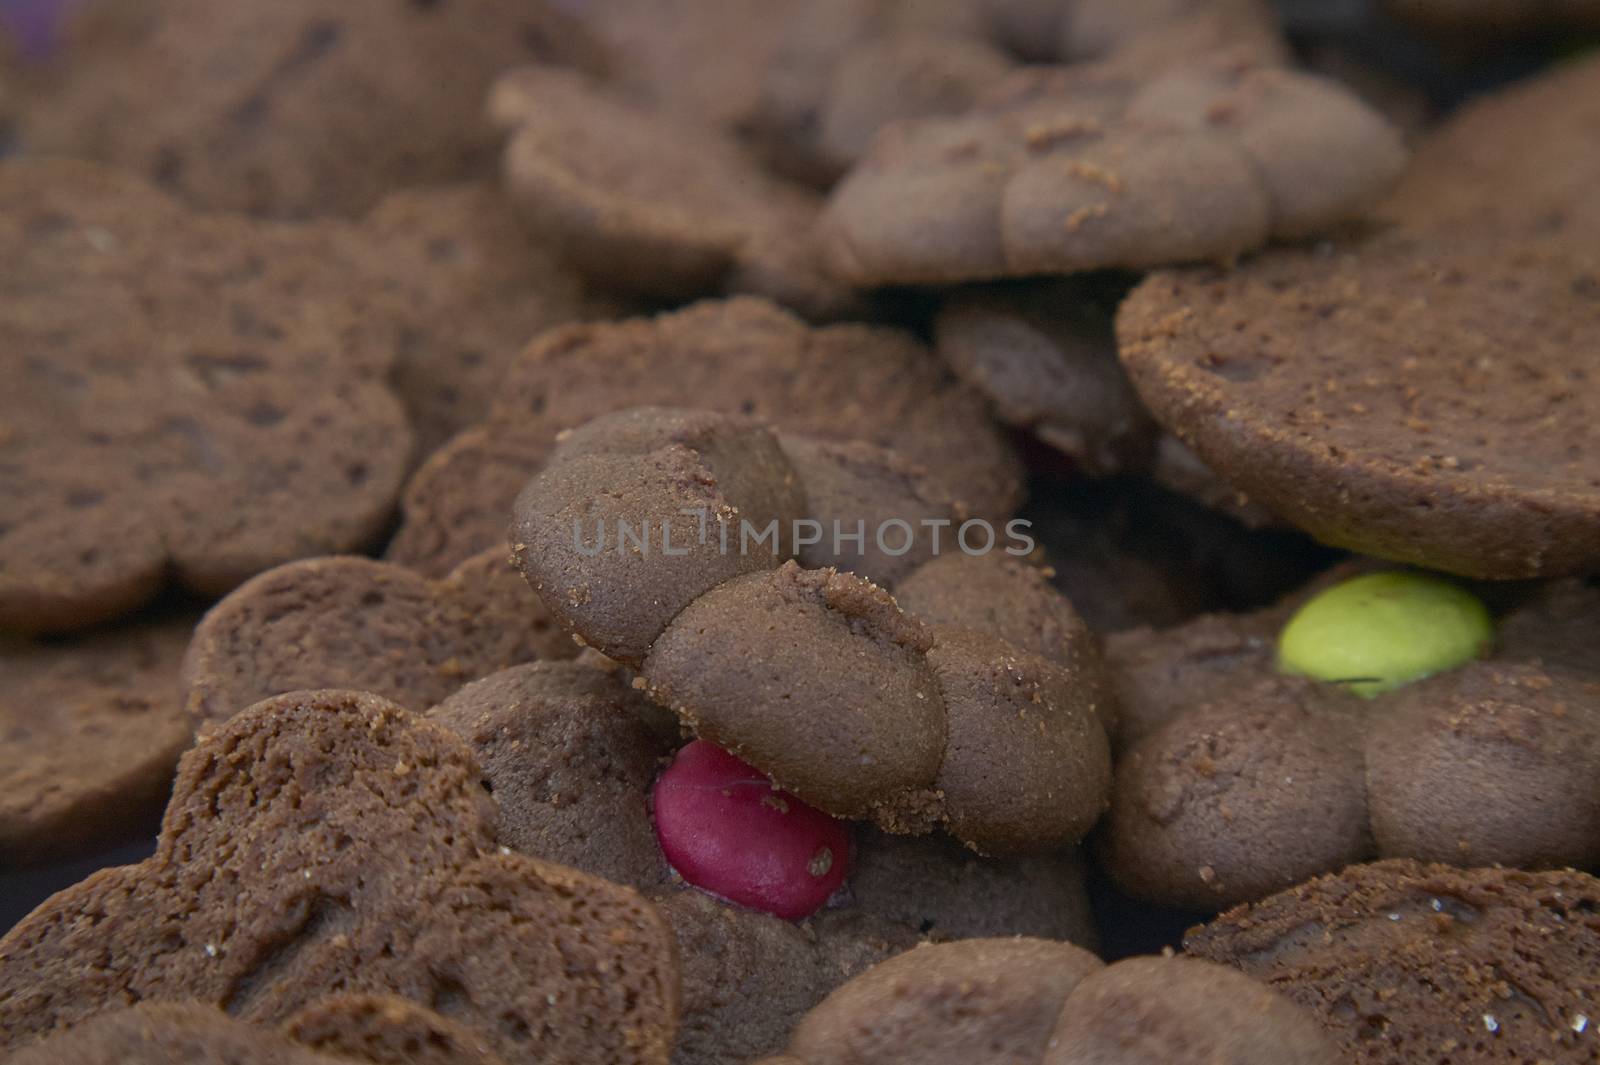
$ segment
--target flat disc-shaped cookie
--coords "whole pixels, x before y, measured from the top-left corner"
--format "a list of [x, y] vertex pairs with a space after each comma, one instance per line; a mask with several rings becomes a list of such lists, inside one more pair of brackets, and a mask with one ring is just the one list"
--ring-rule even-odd
[[1600, 568], [1600, 391], [1594, 385], [1593, 339], [1600, 327], [1600, 255], [1580, 241], [1454, 231], [1431, 234], [1394, 232], [1351, 243], [1270, 253], [1231, 272], [1196, 270], [1156, 274], [1130, 296], [1118, 316], [1123, 360], [1148, 407], [1209, 465], [1255, 500], [1328, 544], [1482, 579], [1555, 576]]
[[191, 743], [193, 729], [183, 712], [178, 671], [194, 618], [187, 615], [166, 620], [142, 620], [67, 642], [0, 641], [0, 740], [8, 754], [0, 763], [0, 867], [72, 855], [95, 844], [149, 828], [162, 807], [179, 754]]

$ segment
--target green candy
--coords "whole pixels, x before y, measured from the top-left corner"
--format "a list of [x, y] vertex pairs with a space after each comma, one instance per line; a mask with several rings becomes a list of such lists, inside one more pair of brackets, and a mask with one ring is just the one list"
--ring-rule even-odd
[[1419, 573], [1392, 571], [1359, 576], [1329, 588], [1302, 605], [1281, 632], [1278, 641], [1278, 664], [1281, 671], [1342, 684], [1358, 695], [1370, 698], [1422, 678], [1457, 667], [1479, 656], [1493, 640], [1493, 624], [1487, 607], [1473, 595], [1451, 582]]

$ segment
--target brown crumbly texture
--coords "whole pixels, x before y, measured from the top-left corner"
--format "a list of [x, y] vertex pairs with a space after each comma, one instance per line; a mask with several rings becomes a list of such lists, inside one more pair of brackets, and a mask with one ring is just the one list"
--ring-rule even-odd
[[[945, 713], [936, 676], [925, 658], [933, 637], [921, 623], [900, 612], [888, 594], [862, 580], [832, 571], [806, 571], [792, 563], [725, 582], [691, 602], [653, 643], [640, 675], [652, 698], [676, 711], [697, 734], [759, 767], [780, 786], [837, 817], [875, 818], [886, 825], [926, 828], [933, 787], [945, 748]], [[818, 669], [818, 663], [850, 662], [850, 669]]]
[[49, 899], [0, 941], [0, 1050], [8, 1050], [105, 1009], [149, 999], [193, 998], [247, 1021], [277, 1024], [332, 991], [394, 994], [427, 1006], [478, 1032], [509, 1062], [666, 1062], [677, 1014], [677, 967], [669, 930], [653, 907], [633, 891], [569, 869], [494, 849], [493, 808], [469, 749], [451, 733], [364, 692], [301, 692], [262, 702], [232, 719], [184, 757], [155, 854], [138, 865], [107, 869]]
[[1505, 1062], [1563, 1065], [1594, 1061], [1594, 1004], [1600, 997], [1600, 880], [1572, 871], [1530, 873], [1496, 869], [1458, 869], [1399, 860], [1352, 867], [1235, 910], [1187, 934], [1187, 953], [1236, 966], [1315, 1013], [1352, 1061], [1372, 1065], [1482, 1065]]
[[794, 1032], [788, 1052], [808, 1065], [839, 1065], [914, 1061], [922, 1065], [966, 1065], [978, 1061], [1038, 1065], [1065, 1002], [1078, 984], [1104, 966], [1091, 953], [1070, 944], [1034, 939], [977, 939], [918, 948], [881, 964], [835, 991], [807, 1015]]
[[1054, 281], [957, 293], [943, 303], [934, 324], [936, 350], [954, 372], [985, 394], [1004, 423], [1027, 429], [1072, 460], [1076, 468], [1092, 475], [1107, 475], [1147, 462], [1155, 435], [1154, 426], [1133, 391], [1117, 359], [1110, 314], [1092, 300], [1081, 285]]
[[496, 839], [524, 853], [616, 879], [650, 893], [677, 934], [684, 966], [682, 1022], [673, 1060], [680, 1065], [739, 1065], [782, 1046], [799, 1016], [853, 975], [928, 936], [942, 939], [1026, 934], [1092, 944], [1095, 940], [1081, 860], [1073, 850], [1000, 861], [980, 858], [945, 836], [899, 837], [858, 825], [848, 888], [834, 906], [797, 925], [711, 898], [677, 879], [661, 858], [646, 799], [657, 773], [678, 744], [677, 729], [628, 685], [621, 671], [580, 662], [522, 665], [468, 686], [429, 713], [430, 718], [454, 729], [472, 746], [500, 812]]
[[630, 685], [622, 673], [577, 662], [539, 662], [501, 671], [467, 686], [431, 710], [427, 717], [454, 730], [471, 746], [500, 809], [497, 839], [519, 852], [568, 865], [617, 882], [649, 890], [665, 882], [667, 871], [657, 845], [648, 800], [656, 775], [677, 746], [677, 727]]
[[830, 270], [851, 284], [937, 283], [1229, 258], [1277, 239], [1302, 237], [1357, 218], [1383, 193], [1403, 169], [1406, 154], [1395, 131], [1341, 88], [1308, 75], [1212, 57], [1165, 69], [1155, 77], [1114, 66], [1020, 71], [990, 91], [984, 103], [960, 116], [894, 124], [879, 136], [862, 162], [834, 189], [822, 218], [824, 253]]
[[508, 193], [535, 229], [550, 236], [573, 265], [598, 283], [673, 302], [723, 291], [766, 295], [812, 317], [831, 317], [851, 309], [855, 297], [848, 289], [824, 275], [813, 234], [821, 200], [813, 192], [769, 175], [743, 145], [726, 133], [628, 102], [572, 71], [525, 66], [498, 80], [488, 105], [495, 121], [511, 135], [503, 164]]
[[1087, 975], [1068, 998], [1041, 1065], [1272, 1065], [1342, 1065], [1345, 1059], [1310, 1014], [1268, 988], [1227, 968], [1185, 957], [1139, 957], [1124, 960]]
[[[110, 1010], [40, 1042], [22, 1047], [4, 1060], [10, 1065], [231, 1065], [338, 1065], [351, 1059], [324, 1054], [275, 1031], [230, 1017], [213, 1005], [194, 1002], [164, 1001], [139, 1003], [128, 1008]], [[433, 1059], [451, 1065], [467, 1065], [471, 1058]]]
[[406, 999], [390, 996], [357, 993], [331, 996], [311, 1003], [286, 1020], [281, 1030], [292, 1039], [319, 1052], [374, 1065], [505, 1065], [504, 1060], [492, 1050], [488, 1039], [473, 1030]]
[[0, 735], [8, 754], [0, 764], [0, 869], [75, 855], [99, 843], [131, 836], [153, 824], [165, 799], [178, 756], [192, 741], [192, 725], [183, 712], [177, 673], [194, 619], [185, 615], [167, 620], [138, 621], [67, 642], [0, 641]]
[[1600, 564], [1600, 473], [1593, 461], [1600, 394], [1585, 384], [1592, 368], [1585, 338], [1600, 327], [1600, 256], [1554, 235], [1514, 239], [1456, 230], [1431, 235], [1398, 231], [1327, 248], [1275, 251], [1231, 273], [1204, 270], [1158, 273], [1134, 291], [1118, 315], [1123, 359], [1149, 407], [1210, 466], [1247, 495], [1326, 543], [1473, 577], [1500, 579], [1582, 573]]
[[431, 581], [396, 565], [355, 557], [311, 559], [279, 567], [250, 580], [211, 609], [197, 627], [183, 664], [183, 704], [196, 723], [214, 726], [263, 698], [301, 689], [337, 687], [373, 692], [420, 712], [449, 696], [467, 682], [515, 664], [541, 658], [569, 658], [579, 650], [555, 624], [500, 551], [488, 551], [471, 559], [442, 581]]
[[423, 467], [407, 487], [403, 503], [404, 520], [389, 557], [437, 575], [471, 553], [505, 541], [505, 523], [517, 493], [544, 461], [557, 433], [608, 413], [639, 405], [681, 405], [755, 417], [782, 431], [829, 441], [859, 440], [892, 450], [924, 471], [964, 514], [1003, 522], [1022, 499], [1021, 471], [1016, 456], [988, 418], [981, 396], [956, 381], [912, 335], [898, 330], [854, 324], [815, 328], [766, 301], [747, 297], [703, 303], [660, 317], [562, 327], [540, 337], [509, 367], [487, 425], [461, 435]]
[[256, 572], [297, 557], [355, 549], [369, 544], [386, 524], [408, 460], [412, 441], [400, 403], [382, 382], [396, 348], [393, 321], [380, 295], [347, 278], [363, 261], [347, 230], [326, 224], [289, 230], [230, 217], [194, 215], [138, 180], [76, 162], [16, 160], [0, 166], [0, 374], [8, 383], [0, 413], [0, 627], [30, 631], [66, 631], [120, 615], [148, 600], [169, 578], [200, 594], [219, 595]]
[[[770, 430], [749, 419], [704, 411], [643, 407], [604, 416], [563, 435], [549, 463], [519, 494], [512, 515], [513, 558], [557, 623], [603, 654], [634, 666], [643, 662], [654, 641], [689, 604], [718, 585], [739, 575], [768, 570], [793, 554], [792, 531], [805, 506], [804, 489]], [[630, 529], [642, 544], [626, 539]], [[754, 538], [771, 531], [764, 544]]]
[[1368, 823], [1360, 713], [1355, 697], [1301, 678], [1273, 677], [1231, 688], [1222, 702], [1193, 709], [1131, 747], [1118, 763], [1102, 851], [1103, 863], [1120, 886], [1134, 897], [1197, 911], [1215, 911], [1237, 902], [1260, 897], [1311, 876], [1370, 856], [1372, 847]]
[[412, 190], [389, 195], [361, 223], [370, 254], [370, 269], [402, 296], [404, 332], [392, 374], [393, 386], [408, 408], [419, 457], [428, 455], [458, 432], [485, 419], [502, 374], [527, 342], [549, 329], [573, 321], [611, 316], [621, 308], [587, 293], [578, 275], [559, 261], [546, 243], [524, 229], [507, 197], [486, 181]]
[[[923, 522], [944, 523], [938, 527], [945, 541], [954, 536], [961, 523], [957, 505], [928, 471], [890, 450], [860, 441], [835, 442], [785, 435], [778, 440], [803, 485], [806, 499], [805, 516], [821, 525], [815, 544], [796, 544], [799, 562], [810, 569], [833, 567], [856, 574], [890, 589], [934, 554], [933, 528]], [[860, 543], [848, 538], [861, 533]]]
[[[1600, 141], [1593, 132], [1600, 119], [1600, 60], [1591, 56], [1557, 64], [1542, 74], [1465, 105], [1420, 145], [1411, 169], [1381, 212], [1408, 225], [1453, 229], [1493, 224], [1517, 231], [1540, 232], [1565, 231], [1578, 240], [1600, 240], [1600, 209], [1593, 196], [1593, 177], [1600, 168]], [[1538, 10], [1539, 3], [1522, 3], [1523, 10]]]
[[28, 81], [19, 135], [30, 153], [92, 158], [147, 177], [194, 203], [211, 208], [284, 217], [362, 213], [396, 188], [492, 173], [493, 131], [483, 116], [482, 101], [497, 71], [528, 60], [591, 61], [593, 46], [556, 4], [535, 0], [452, 0], [444, 5], [351, 0], [332, 8], [317, 0], [284, 0], [263, 6], [252, 0], [109, 0], [77, 9], [59, 67]]
[[[937, 677], [945, 712], [946, 740], [936, 784], [950, 831], [986, 854], [1031, 853], [1072, 845], [1086, 834], [1106, 808], [1111, 779], [1110, 749], [1096, 700], [1102, 692], [1071, 671], [987, 633], [967, 629], [935, 627], [935, 644], [927, 658]], [[1001, 778], [1011, 782], [1003, 789], [994, 785]]]

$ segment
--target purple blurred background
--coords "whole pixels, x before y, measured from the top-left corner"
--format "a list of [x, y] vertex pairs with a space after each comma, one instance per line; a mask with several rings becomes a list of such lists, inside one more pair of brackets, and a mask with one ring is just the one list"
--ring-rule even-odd
[[0, 0], [0, 24], [18, 43], [21, 53], [28, 58], [43, 58], [51, 52], [55, 44], [62, 15], [74, 0]]

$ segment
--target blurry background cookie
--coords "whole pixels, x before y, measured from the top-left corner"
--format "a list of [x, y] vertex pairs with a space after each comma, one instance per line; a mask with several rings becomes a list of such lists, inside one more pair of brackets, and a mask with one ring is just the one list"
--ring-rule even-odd
[[0, 867], [78, 856], [99, 844], [149, 833], [167, 796], [173, 769], [192, 739], [192, 725], [183, 714], [178, 670], [195, 618], [187, 613], [130, 620], [118, 627], [63, 641], [0, 640], [0, 738], [9, 753], [0, 770]]
[[451, 0], [445, 3], [408, 3], [403, 0], [352, 0], [332, 8], [315, 0], [289, 0], [264, 6], [249, 0], [94, 0], [73, 5], [65, 39], [54, 61], [25, 76], [19, 140], [28, 153], [89, 158], [117, 165], [199, 205], [283, 217], [362, 213], [395, 188], [492, 173], [493, 133], [482, 112], [484, 96], [497, 71], [528, 60], [597, 61], [588, 35], [549, 0]]
[[0, 627], [32, 631], [72, 629], [121, 614], [147, 600], [169, 579], [201, 594], [220, 594], [257, 571], [303, 555], [359, 549], [375, 540], [388, 521], [412, 447], [402, 407], [383, 381], [396, 352], [394, 317], [383, 311], [381, 294], [357, 280], [362, 255], [341, 227], [280, 228], [239, 219], [193, 214], [138, 180], [80, 163], [10, 161], [0, 167], [0, 361], [8, 386], [0, 405]]

